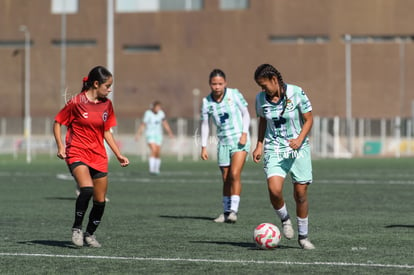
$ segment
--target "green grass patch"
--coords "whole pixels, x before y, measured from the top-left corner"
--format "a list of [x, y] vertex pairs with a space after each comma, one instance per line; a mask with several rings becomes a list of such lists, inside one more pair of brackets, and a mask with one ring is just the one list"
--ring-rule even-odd
[[[219, 170], [214, 162], [193, 162], [189, 160], [178, 162], [171, 158], [163, 159], [161, 176], [150, 176], [147, 171], [147, 164], [132, 156], [130, 167], [121, 168], [114, 161], [110, 163], [110, 175], [109, 198], [102, 223], [95, 233], [103, 248], [74, 248], [70, 243], [75, 201], [75, 185], [73, 180], [61, 176], [70, 176], [64, 162], [45, 156], [38, 156], [29, 166], [21, 156], [16, 161], [10, 156], [1, 156], [0, 161], [0, 202], [1, 206], [0, 227], [0, 274], [11, 274], [101, 273], [110, 274], [197, 274], [201, 273], [244, 274], [276, 273], [303, 274], [361, 273], [366, 274], [413, 274], [414, 268], [413, 170], [414, 159], [381, 159], [317, 160], [313, 161], [314, 183], [309, 187], [310, 210], [310, 237], [317, 249], [313, 251], [300, 250], [296, 240], [281, 239], [280, 248], [273, 251], [264, 251], [256, 249], [252, 240], [253, 229], [262, 222], [270, 222], [281, 226], [270, 205], [262, 164], [247, 163], [243, 173], [243, 190], [240, 207], [239, 220], [236, 224], [216, 224], [211, 221], [221, 212], [221, 184]], [[295, 212], [291, 181], [287, 180], [284, 188], [285, 198], [296, 229]]]

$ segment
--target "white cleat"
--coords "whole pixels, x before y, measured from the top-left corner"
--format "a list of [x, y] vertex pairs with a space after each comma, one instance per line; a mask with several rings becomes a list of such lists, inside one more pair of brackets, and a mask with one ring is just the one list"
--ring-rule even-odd
[[83, 233], [81, 229], [76, 228], [72, 228], [72, 242], [75, 246], [80, 247], [82, 247], [84, 243], [83, 240]]
[[217, 217], [216, 219], [212, 220], [217, 223], [223, 223], [227, 221], [228, 214], [220, 214], [219, 217]]
[[86, 232], [85, 241], [89, 247], [97, 248], [101, 247], [101, 245], [96, 239], [95, 235], [90, 235], [87, 233]]
[[227, 217], [227, 221], [225, 222], [234, 223], [237, 221], [237, 214], [234, 212], [230, 212]]
[[290, 240], [291, 239], [294, 237], [294, 231], [292, 227], [292, 224], [290, 219], [285, 220], [287, 221], [282, 222], [282, 229], [284, 237]]
[[298, 241], [298, 242], [302, 249], [309, 250], [315, 249], [315, 246], [310, 242], [311, 241], [307, 238], [299, 240]]

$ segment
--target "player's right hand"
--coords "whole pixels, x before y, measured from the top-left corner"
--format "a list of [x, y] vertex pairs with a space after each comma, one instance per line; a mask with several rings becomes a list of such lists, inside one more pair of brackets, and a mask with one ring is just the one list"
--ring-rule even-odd
[[255, 163], [259, 163], [262, 156], [262, 152], [261, 148], [257, 148], [257, 146], [253, 152], [253, 160]]
[[122, 156], [119, 156], [117, 157], [119, 162], [120, 162], [121, 167], [127, 167], [129, 164], [130, 163], [128, 158], [124, 156], [120, 155]]
[[60, 150], [58, 150], [57, 155], [57, 157], [61, 159], [65, 159], [66, 158], [66, 154], [64, 149]]
[[208, 160], [208, 155], [207, 151], [205, 147], [202, 147], [201, 154], [201, 159], [204, 160]]

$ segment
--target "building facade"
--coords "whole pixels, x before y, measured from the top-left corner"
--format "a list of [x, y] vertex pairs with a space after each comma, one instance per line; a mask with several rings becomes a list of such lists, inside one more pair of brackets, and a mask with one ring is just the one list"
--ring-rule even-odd
[[[114, 99], [117, 116], [127, 118], [140, 117], [152, 101], [161, 100], [168, 117], [193, 117], [196, 103], [209, 93], [208, 76], [212, 69], [219, 68], [226, 72], [229, 87], [239, 88], [249, 102], [251, 114], [254, 114], [254, 99], [259, 89], [252, 78], [255, 68], [262, 63], [271, 63], [280, 70], [286, 82], [301, 86], [310, 97], [316, 115], [324, 117], [345, 117], [349, 109], [353, 117], [372, 118], [411, 117], [414, 88], [414, 17], [410, 14], [414, 7], [414, 1], [410, 0], [183, 0], [114, 0]], [[107, 64], [107, 0], [0, 0], [0, 77], [2, 85], [0, 92], [0, 117], [21, 117], [24, 111], [24, 33], [18, 29], [24, 24], [30, 33], [30, 73], [31, 113], [33, 117], [53, 117], [68, 98], [80, 91], [82, 79], [93, 66]], [[350, 34], [350, 74], [346, 76], [345, 55], [345, 34]], [[64, 51], [62, 51], [62, 3], [66, 3], [64, 17], [66, 22]], [[351, 90], [346, 89], [346, 80], [351, 82]], [[201, 92], [196, 97], [195, 89]]]

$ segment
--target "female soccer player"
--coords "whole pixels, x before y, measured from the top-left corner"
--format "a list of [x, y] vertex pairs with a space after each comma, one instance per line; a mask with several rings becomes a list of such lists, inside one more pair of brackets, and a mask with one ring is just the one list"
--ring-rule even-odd
[[[55, 116], [54, 133], [57, 146], [57, 156], [65, 160], [80, 189], [80, 193], [76, 201], [74, 223], [72, 227], [72, 241], [75, 246], [82, 247], [85, 241], [90, 247], [102, 247], [96, 239], [94, 233], [101, 221], [105, 206], [105, 198], [108, 182], [108, 160], [104, 144], [105, 140], [122, 166], [126, 167], [130, 161], [120, 153], [110, 129], [116, 125], [116, 120], [111, 101], [107, 97], [110, 92], [113, 79], [112, 75], [105, 67], [97, 66], [90, 71], [88, 77], [84, 79], [82, 91], [66, 103], [62, 110]], [[89, 220], [85, 233], [82, 232], [82, 224], [89, 202], [93, 196], [93, 206], [89, 215]], [[61, 137], [61, 125], [67, 126], [66, 141], [66, 148], [63, 144]]]
[[161, 108], [161, 104], [159, 101], [155, 101], [151, 106], [151, 109], [147, 110], [144, 114], [143, 120], [138, 129], [136, 136], [136, 140], [138, 140], [142, 133], [145, 127], [145, 132], [146, 140], [150, 150], [149, 165], [149, 170], [150, 174], [154, 175], [158, 175], [160, 172], [160, 168], [161, 162], [160, 155], [161, 147], [163, 136], [163, 131], [162, 126], [166, 130], [170, 138], [173, 138], [174, 136], [168, 123], [165, 114]]
[[254, 78], [263, 91], [256, 96], [256, 111], [259, 118], [258, 137], [256, 148], [253, 152], [253, 158], [255, 162], [259, 162], [264, 151], [264, 164], [271, 204], [282, 222], [284, 236], [288, 239], [293, 238], [294, 234], [291, 222], [282, 193], [285, 177], [290, 171], [294, 187], [294, 198], [296, 202], [296, 210], [299, 236], [298, 241], [300, 246], [304, 249], [311, 249], [315, 248], [308, 238], [308, 211], [307, 188], [312, 181], [312, 170], [309, 141], [307, 136], [311, 129], [313, 123], [312, 108], [309, 99], [300, 87], [284, 83], [280, 72], [271, 65], [262, 63], [255, 71]]
[[208, 154], [206, 149], [209, 132], [209, 117], [212, 117], [213, 121], [217, 127], [218, 145], [218, 164], [222, 173], [223, 185], [223, 213], [213, 221], [220, 223], [227, 222], [233, 223], [237, 221], [237, 215], [239, 207], [241, 190], [241, 174], [250, 146], [249, 128], [250, 122], [250, 116], [247, 107], [247, 103], [241, 93], [236, 89], [227, 88], [226, 78], [225, 74], [222, 70], [216, 69], [210, 73], [209, 82], [211, 93], [203, 99], [202, 103], [201, 120], [201, 140], [202, 146], [201, 153], [201, 157], [204, 161], [208, 159]]

